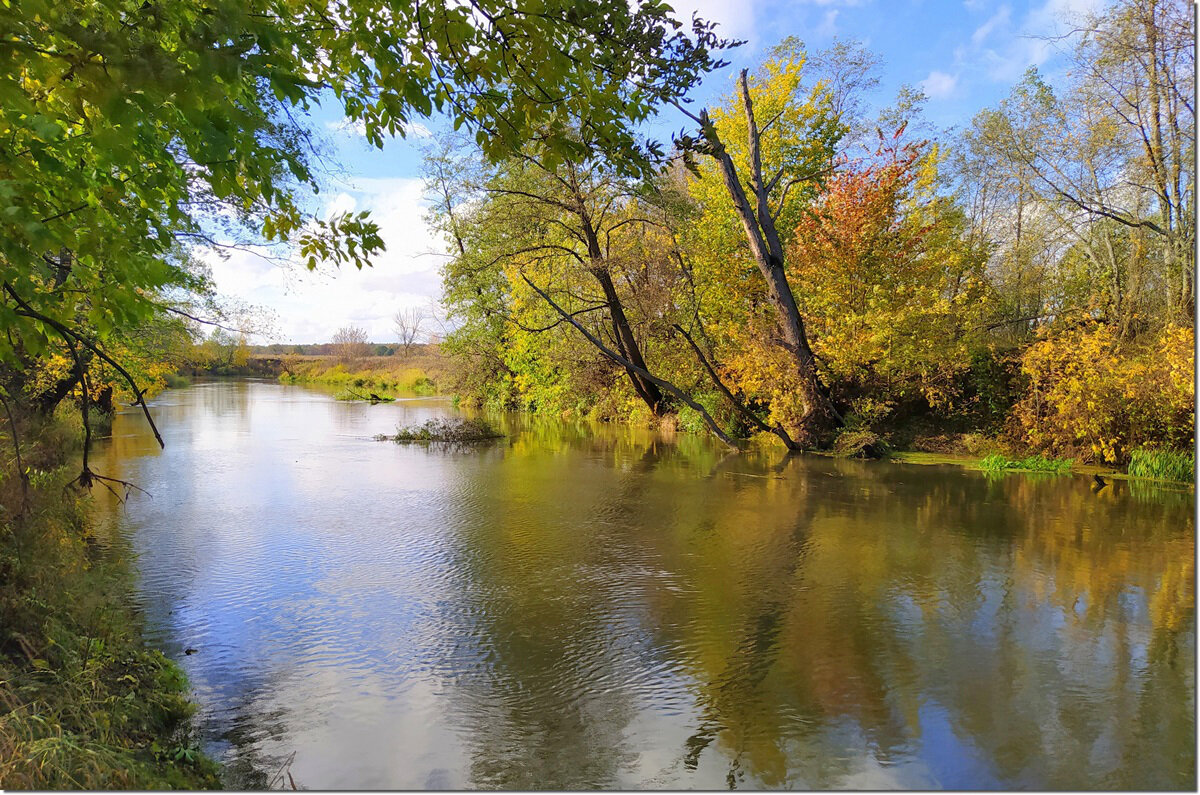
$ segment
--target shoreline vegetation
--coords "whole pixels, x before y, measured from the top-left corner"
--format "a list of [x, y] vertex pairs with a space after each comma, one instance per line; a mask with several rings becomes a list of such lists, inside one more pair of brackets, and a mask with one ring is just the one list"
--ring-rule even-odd
[[[1188, 451], [1166, 449], [1150, 444], [1133, 448], [1128, 466], [1047, 455], [1026, 443], [1005, 434], [1005, 427], [993, 425], [990, 432], [957, 418], [924, 415], [901, 422], [884, 422], [867, 429], [860, 423], [847, 427], [828, 449], [807, 452], [863, 458], [880, 458], [902, 463], [944, 463], [996, 473], [1013, 472], [1102, 474], [1106, 477], [1181, 484], [1194, 483], [1194, 455]], [[542, 416], [659, 428], [674, 433], [706, 433], [702, 425], [689, 418], [687, 408], [660, 418], [635, 410], [620, 414], [598, 404], [588, 411], [539, 408], [535, 402], [499, 403], [454, 390], [463, 386], [466, 366], [456, 355], [443, 353], [437, 345], [426, 344], [410, 355], [365, 356], [346, 361], [335, 355], [302, 355], [256, 350], [249, 357], [261, 360], [250, 369], [257, 375], [276, 376], [281, 383], [337, 387], [336, 399], [387, 402], [410, 396], [445, 396], [462, 405], [486, 411], [514, 410]], [[741, 437], [761, 444], [780, 445], [772, 434], [760, 433]], [[188, 379], [167, 374], [168, 386], [188, 385]]]
[[412, 442], [440, 442], [460, 444], [488, 441], [504, 438], [504, 434], [483, 418], [473, 418], [451, 417], [447, 418], [433, 418], [420, 424], [398, 427], [394, 435], [380, 434], [373, 437], [377, 441], [392, 441], [397, 443]]
[[134, 606], [132, 556], [123, 538], [112, 537], [90, 516], [90, 495], [71, 481], [77, 476], [82, 428], [74, 412], [22, 425], [21, 471], [8, 459], [0, 469], [0, 503], [3, 513], [0, 541], [0, 785], [7, 789], [219, 789], [219, 766], [200, 749], [191, 717], [195, 709], [182, 668], [142, 640], [142, 619]]
[[444, 361], [431, 346], [420, 346], [424, 349], [409, 356], [394, 355], [353, 358], [287, 355], [281, 356], [275, 365], [280, 383], [299, 384], [317, 384], [341, 388], [337, 399], [369, 399], [372, 393], [384, 401], [403, 396], [432, 396], [439, 393], [439, 382], [444, 380]]

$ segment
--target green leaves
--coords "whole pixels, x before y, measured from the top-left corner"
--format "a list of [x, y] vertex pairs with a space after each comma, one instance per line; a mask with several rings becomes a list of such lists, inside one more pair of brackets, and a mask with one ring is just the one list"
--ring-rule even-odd
[[[296, 253], [310, 269], [322, 262], [363, 267], [384, 247], [378, 227], [364, 212], [321, 220], [306, 196], [320, 188], [305, 110], [321, 96], [337, 96], [348, 119], [362, 123], [370, 142], [378, 147], [417, 116], [445, 110], [456, 127], [468, 127], [493, 160], [513, 153], [532, 139], [559, 162], [600, 153], [624, 171], [647, 171], [662, 150], [640, 145], [634, 131], [660, 101], [683, 94], [717, 63], [713, 55], [726, 45], [701, 24], [686, 38], [663, 2], [632, 5], [616, 0], [438, 0], [413, 4], [378, 0], [179, 0], [169, 3], [105, 0], [82, 3], [24, 0], [0, 3], [0, 276], [0, 319], [13, 333], [0, 338], [0, 358], [12, 362], [36, 359], [65, 328], [100, 343], [160, 312], [161, 296], [195, 288], [187, 256], [192, 243], [212, 239], [268, 244]], [[587, 119], [589, 134], [581, 138], [569, 119]]]

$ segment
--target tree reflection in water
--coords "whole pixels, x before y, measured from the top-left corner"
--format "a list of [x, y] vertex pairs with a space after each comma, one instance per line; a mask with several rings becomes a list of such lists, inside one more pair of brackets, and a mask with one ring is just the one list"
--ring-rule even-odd
[[140, 556], [141, 591], [153, 637], [172, 653], [197, 644], [202, 652], [184, 659], [215, 746], [242, 776], [295, 752], [295, 780], [308, 787], [656, 788], [809, 787], [1191, 788], [1195, 784], [1193, 496], [1115, 482], [1096, 493], [1085, 478], [988, 477], [961, 469], [724, 452], [693, 436], [665, 440], [647, 431], [500, 417], [507, 439], [476, 450], [374, 443], [371, 435], [451, 410], [445, 400], [356, 407], [298, 387], [226, 382], [167, 392], [159, 409], [169, 446], [160, 453], [133, 418], [121, 417], [99, 462], [107, 473], [147, 485], [155, 495], [109, 515]]

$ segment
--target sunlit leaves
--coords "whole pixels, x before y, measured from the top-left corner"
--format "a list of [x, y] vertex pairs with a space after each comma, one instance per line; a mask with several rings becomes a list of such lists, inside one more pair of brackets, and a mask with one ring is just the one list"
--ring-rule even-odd
[[[660, 100], [685, 93], [714, 62], [713, 50], [722, 45], [703, 24], [684, 37], [666, 5], [580, 0], [395, 3], [378, 0], [185, 0], [169, 3], [102, 0], [87, 4], [26, 0], [0, 5], [0, 275], [0, 282], [27, 303], [27, 310], [70, 327], [84, 321], [99, 336], [154, 314], [154, 295], [187, 285], [180, 263], [188, 245], [232, 228], [244, 239], [295, 251], [309, 268], [323, 261], [362, 267], [384, 246], [377, 227], [362, 214], [320, 220], [309, 194], [319, 187], [314, 143], [302, 115], [318, 98], [333, 95], [376, 147], [418, 116], [441, 110], [471, 129], [487, 154], [500, 158], [536, 135], [548, 151], [567, 158], [582, 153], [567, 118], [586, 118], [594, 134], [586, 141], [626, 171], [648, 169], [648, 150], [635, 139], [634, 128]], [[13, 349], [16, 340], [0, 340], [0, 355], [11, 361]], [[44, 329], [25, 329], [31, 335], [28, 346], [41, 345]]]

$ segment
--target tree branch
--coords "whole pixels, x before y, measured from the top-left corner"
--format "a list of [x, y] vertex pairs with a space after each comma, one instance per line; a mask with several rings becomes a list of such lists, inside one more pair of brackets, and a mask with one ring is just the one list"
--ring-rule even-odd
[[637, 365], [610, 349], [555, 303], [549, 295], [534, 284], [523, 272], [522, 279], [568, 322], [572, 325], [609, 359], [636, 373], [647, 380], [670, 392], [699, 413], [715, 436], [731, 448], [739, 449], [737, 445], [717, 424], [706, 409], [672, 383], [654, 375], [644, 368]]
[[161, 448], [165, 448], [165, 443], [153, 419], [145, 402], [143, 391], [127, 370], [83, 336], [55, 320], [35, 310], [16, 293], [9, 283], [4, 283], [4, 288], [20, 307], [18, 314], [38, 320], [52, 327], [67, 341], [74, 339], [112, 366], [126, 381], [134, 392], [136, 402], [141, 408]]

